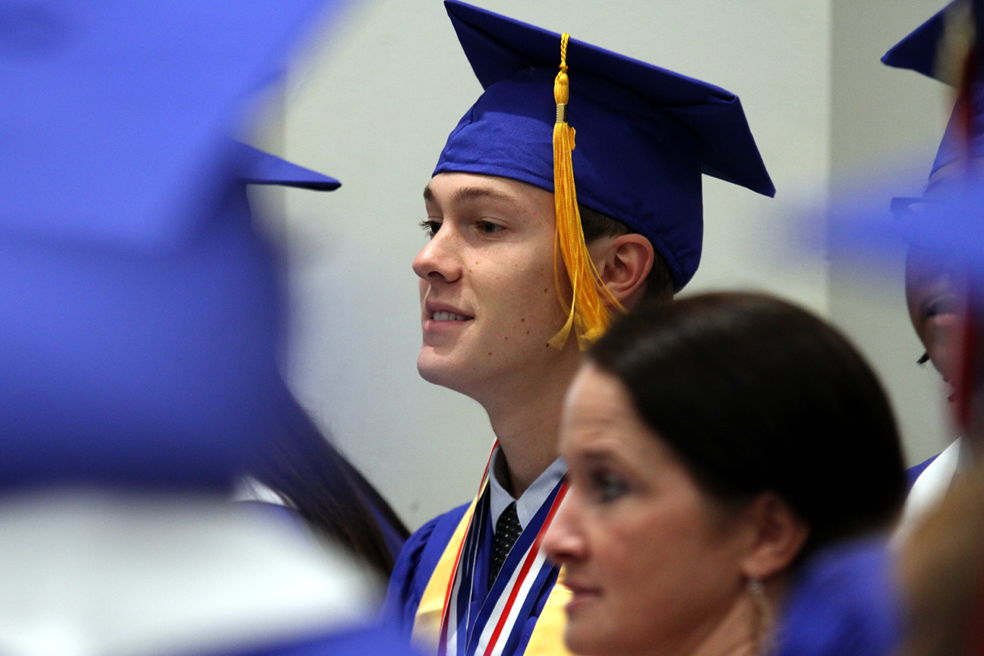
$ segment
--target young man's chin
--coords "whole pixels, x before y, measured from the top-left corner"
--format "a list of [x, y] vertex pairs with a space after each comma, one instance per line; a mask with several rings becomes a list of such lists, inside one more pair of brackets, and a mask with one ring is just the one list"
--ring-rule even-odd
[[428, 351], [428, 347], [424, 346], [417, 360], [417, 370], [422, 379], [430, 383], [456, 389], [455, 382], [460, 375], [455, 376], [457, 368], [447, 358]]

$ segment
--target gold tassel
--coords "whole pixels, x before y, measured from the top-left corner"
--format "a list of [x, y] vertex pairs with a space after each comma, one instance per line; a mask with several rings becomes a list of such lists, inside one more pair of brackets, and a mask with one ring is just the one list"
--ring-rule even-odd
[[[577, 201], [572, 162], [572, 152], [575, 146], [575, 130], [567, 123], [566, 112], [569, 99], [569, 81], [567, 73], [566, 54], [569, 34], [564, 33], [561, 38], [561, 57], [560, 70], [555, 79], [554, 94], [557, 105], [557, 115], [553, 133], [554, 191], [556, 222], [554, 253], [555, 285], [560, 305], [569, 315], [564, 325], [548, 342], [549, 346], [560, 350], [566, 344], [572, 328], [577, 336], [579, 348], [583, 350], [602, 335], [609, 325], [611, 307], [624, 311], [623, 306], [602, 281], [588, 250], [584, 237]], [[562, 294], [569, 280], [572, 296], [569, 304]]]

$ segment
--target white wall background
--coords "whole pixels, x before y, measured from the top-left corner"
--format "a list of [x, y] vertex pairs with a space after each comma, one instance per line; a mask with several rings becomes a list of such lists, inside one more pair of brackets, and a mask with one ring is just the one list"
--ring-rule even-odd
[[[409, 264], [423, 242], [421, 193], [449, 131], [480, 92], [439, 0], [361, 0], [348, 14], [346, 22], [313, 47], [287, 84], [285, 108], [264, 143], [291, 159], [341, 178], [345, 186], [329, 195], [293, 190], [282, 195], [295, 311], [288, 374], [300, 399], [412, 526], [472, 496], [492, 438], [483, 410], [465, 397], [419, 380], [414, 365], [420, 338], [416, 281]], [[890, 70], [877, 63], [883, 50], [943, 4], [940, 0], [609, 0], [479, 0], [482, 6], [717, 84], [739, 94], [779, 193], [775, 200], [705, 177], [705, 243], [703, 264], [686, 292], [750, 286], [795, 299], [831, 318], [857, 340], [885, 378], [896, 403], [912, 460], [938, 447], [943, 424], [935, 376], [913, 364], [920, 351], [903, 309], [901, 271], [885, 285], [861, 284], [851, 268], [818, 255], [781, 257], [791, 214], [835, 184], [874, 171], [887, 155], [903, 150], [929, 163], [947, 111], [941, 87], [914, 74]], [[919, 193], [921, 180], [915, 175], [899, 195]]]

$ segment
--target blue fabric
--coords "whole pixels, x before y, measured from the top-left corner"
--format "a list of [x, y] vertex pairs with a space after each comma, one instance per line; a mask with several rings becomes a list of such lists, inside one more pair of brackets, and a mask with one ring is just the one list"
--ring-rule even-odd
[[775, 656], [887, 656], [894, 653], [899, 643], [901, 610], [896, 585], [892, 578], [892, 558], [885, 539], [879, 538], [835, 545], [817, 553], [805, 563], [788, 591], [779, 623]]
[[[979, 180], [970, 180], [957, 175], [938, 197], [920, 199], [905, 210], [895, 211], [903, 203], [893, 202], [893, 215], [889, 215], [887, 208], [880, 211], [856, 211], [850, 199], [841, 202], [829, 212], [830, 220], [829, 246], [860, 257], [870, 266], [873, 256], [897, 252], [900, 237], [906, 243], [917, 246], [925, 251], [924, 257], [944, 270], [950, 270], [958, 263], [974, 284], [984, 284], [984, 184]], [[898, 201], [908, 201], [912, 199], [894, 199]]]
[[370, 500], [366, 500], [367, 505], [377, 526], [381, 533], [388, 550], [389, 550], [395, 561], [399, 556], [407, 540], [404, 536], [405, 529], [401, 526], [394, 525]]
[[911, 490], [916, 481], [923, 472], [940, 454], [937, 454], [906, 470], [907, 490]]
[[284, 390], [276, 362], [280, 350], [283, 295], [268, 244], [253, 230], [237, 148], [230, 137], [249, 115], [249, 98], [284, 67], [286, 51], [319, 10], [333, 3], [322, 0], [237, 0], [233, 3], [180, 0], [150, 5], [119, 0], [92, 3], [39, 0], [0, 7], [0, 83], [6, 101], [0, 104], [0, 160], [5, 164], [0, 189], [0, 303], [4, 308], [0, 358], [0, 432], [4, 437], [0, 490], [46, 485], [88, 484], [180, 489], [227, 487], [242, 469], [245, 455], [274, 434], [276, 401]]
[[[426, 523], [408, 539], [394, 568], [383, 607], [382, 618], [385, 624], [395, 627], [400, 633], [408, 637], [412, 634], [413, 625], [417, 608], [432, 574], [466, 509], [466, 505], [457, 508]], [[559, 568], [553, 567], [542, 570], [535, 583], [540, 592], [525, 601], [523, 608], [526, 619], [521, 628], [512, 635], [506, 646], [506, 654], [521, 653], [532, 636], [537, 621], [556, 582]], [[473, 603], [473, 609], [476, 613], [483, 601], [488, 589], [488, 567], [491, 560], [493, 528], [490, 521], [485, 521], [479, 541], [480, 554], [473, 577], [476, 599]], [[563, 636], [557, 635], [558, 644]]]
[[5, 307], [3, 337], [0, 341], [0, 432], [4, 437], [4, 456], [0, 460], [0, 489], [42, 484], [95, 483], [150, 487], [225, 486], [241, 471], [246, 453], [269, 437], [277, 423], [270, 403], [281, 383], [276, 362], [279, 345], [282, 298], [270, 254], [248, 225], [244, 190], [232, 188], [223, 212], [213, 216], [214, 223], [200, 229], [197, 239], [175, 252], [155, 257], [26, 239], [0, 238], [0, 303]]
[[[952, 112], [932, 166], [930, 176], [949, 164], [958, 162], [967, 157], [984, 157], [984, 85], [975, 84], [969, 97], [957, 103]], [[966, 125], [968, 111], [963, 103], [970, 103], [969, 112], [969, 125]]]
[[916, 71], [926, 76], [938, 79], [941, 73], [937, 68], [937, 55], [940, 39], [944, 32], [946, 13], [958, 0], [954, 0], [889, 49], [881, 58], [882, 63], [894, 67]]
[[407, 539], [394, 566], [381, 613], [383, 623], [394, 628], [408, 639], [412, 633], [416, 611], [431, 576], [438, 562], [468, 506], [465, 504], [439, 516], [424, 524]]
[[328, 0], [240, 0], [231, 12], [227, 3], [178, 0], [153, 4], [153, 8], [124, 0], [77, 2], [34, 0], [29, 3], [5, 3], [1, 11], [0, 83], [6, 100], [0, 104], [0, 159], [4, 164], [0, 231], [160, 250], [175, 247], [201, 227], [203, 206], [220, 202], [227, 191], [220, 183], [235, 163], [236, 151], [230, 139], [249, 116], [253, 93], [282, 70], [287, 49], [314, 21], [316, 12], [333, 4]]
[[[648, 237], [668, 264], [676, 289], [682, 288], [695, 272], [700, 259], [702, 230], [701, 173], [711, 175], [771, 196], [776, 192], [758, 151], [737, 96], [721, 88], [572, 39], [568, 49], [570, 88], [568, 121], [577, 131], [573, 163], [579, 203], [619, 220]], [[463, 49], [485, 91], [452, 132], [434, 172], [464, 172], [508, 177], [553, 191], [552, 137], [556, 114], [552, 84], [559, 65], [560, 35], [453, 0], [445, 0], [446, 7]]]
[[320, 191], [332, 191], [340, 187], [341, 183], [336, 179], [292, 163], [243, 143], [235, 142], [236, 156], [240, 178], [250, 184], [258, 184], [288, 186]]
[[[954, 0], [886, 52], [881, 61], [890, 66], [912, 70], [954, 86], [960, 86], [960, 80], [951, 76], [962, 67], [962, 62], [951, 62], [943, 69], [939, 65], [940, 49], [946, 33], [947, 13], [958, 1]], [[968, 109], [961, 102], [956, 105], [950, 117], [931, 170], [931, 176], [945, 166], [958, 161], [967, 155], [974, 157], [984, 156], [984, 89], [979, 80], [975, 80], [968, 97], [962, 102], [970, 102]], [[966, 126], [964, 116], [969, 116], [970, 124]]]

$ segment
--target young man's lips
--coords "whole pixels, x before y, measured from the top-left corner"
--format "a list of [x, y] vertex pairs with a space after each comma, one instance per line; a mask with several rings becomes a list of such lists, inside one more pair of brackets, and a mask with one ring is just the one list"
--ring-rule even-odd
[[429, 302], [425, 304], [424, 319], [428, 322], [463, 322], [472, 320], [474, 317], [457, 307], [441, 303], [435, 303]]

